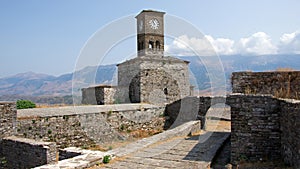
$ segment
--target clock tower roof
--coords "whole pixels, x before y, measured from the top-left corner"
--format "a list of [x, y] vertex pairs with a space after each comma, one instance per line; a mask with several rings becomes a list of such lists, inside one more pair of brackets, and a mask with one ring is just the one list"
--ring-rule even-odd
[[139, 15], [147, 13], [155, 13], [163, 15], [166, 13], [164, 12], [159, 11], [148, 9], [144, 10], [142, 10], [135, 18], [139, 17]]

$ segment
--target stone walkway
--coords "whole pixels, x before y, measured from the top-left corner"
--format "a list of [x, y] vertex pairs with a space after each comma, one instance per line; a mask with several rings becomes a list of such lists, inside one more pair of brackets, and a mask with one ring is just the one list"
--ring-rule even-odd
[[56, 164], [52, 164], [36, 167], [36, 169], [76, 169], [87, 168], [100, 163], [105, 155], [113, 155], [116, 157], [108, 164], [101, 164], [101, 166], [95, 166], [90, 169], [111, 168], [118, 169], [120, 168], [127, 169], [158, 168], [156, 169], [176, 168], [197, 169], [210, 168], [211, 162], [226, 139], [230, 136], [230, 132], [226, 131], [201, 131], [201, 134], [196, 136], [186, 137], [190, 134], [194, 135], [199, 132], [200, 126], [200, 121], [191, 121], [182, 125], [151, 137], [142, 139], [119, 148], [106, 152], [86, 150], [77, 150], [73, 148], [68, 149], [71, 152], [77, 152], [82, 155], [60, 161]]
[[173, 168], [201, 169], [210, 167], [211, 162], [217, 151], [221, 146], [225, 140], [229, 137], [230, 133], [226, 132], [204, 132], [203, 134], [186, 138], [182, 137], [175, 137], [171, 139], [151, 145], [145, 148], [129, 154], [124, 157], [111, 161], [111, 163], [97, 167], [92, 168], [94, 169], [102, 168], [127, 169], [154, 168], [160, 169]]

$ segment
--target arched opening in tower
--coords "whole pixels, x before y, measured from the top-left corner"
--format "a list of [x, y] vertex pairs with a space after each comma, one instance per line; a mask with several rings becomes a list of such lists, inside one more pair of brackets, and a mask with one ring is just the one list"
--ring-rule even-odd
[[158, 41], [156, 41], [156, 49], [159, 50], [160, 48], [160, 42]]

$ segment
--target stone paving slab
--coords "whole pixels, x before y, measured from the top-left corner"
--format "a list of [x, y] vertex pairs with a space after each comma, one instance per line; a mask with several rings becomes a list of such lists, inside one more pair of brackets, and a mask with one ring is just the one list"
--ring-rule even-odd
[[110, 151], [110, 153], [115, 155], [116, 156], [122, 156], [135, 152], [153, 144], [156, 143], [166, 140], [170, 139], [170, 138], [186, 136], [191, 133], [196, 132], [200, 130], [200, 121], [191, 121], [184, 124], [170, 130], [168, 130], [164, 132], [153, 136], [148, 138], [145, 138], [136, 142], [132, 143], [118, 149]]
[[231, 134], [227, 132], [206, 132], [199, 136], [195, 136], [187, 138], [182, 137], [178, 137], [167, 140], [163, 142], [160, 142], [130, 154], [126, 156], [126, 158], [120, 161], [116, 161], [101, 167], [104, 168], [141, 168], [191, 168], [197, 168], [201, 169], [205, 168], [209, 168], [212, 160], [215, 155], [224, 142]]

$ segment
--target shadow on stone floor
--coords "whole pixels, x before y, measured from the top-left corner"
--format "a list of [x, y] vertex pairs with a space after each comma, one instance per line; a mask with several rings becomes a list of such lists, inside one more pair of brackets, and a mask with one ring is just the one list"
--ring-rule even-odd
[[193, 136], [191, 137], [186, 139], [186, 140], [197, 141], [199, 141], [183, 159], [184, 160], [196, 161], [200, 161], [211, 162], [218, 151], [222, 146], [225, 140], [229, 137], [230, 133], [228, 132], [208, 132], [198, 136]]

